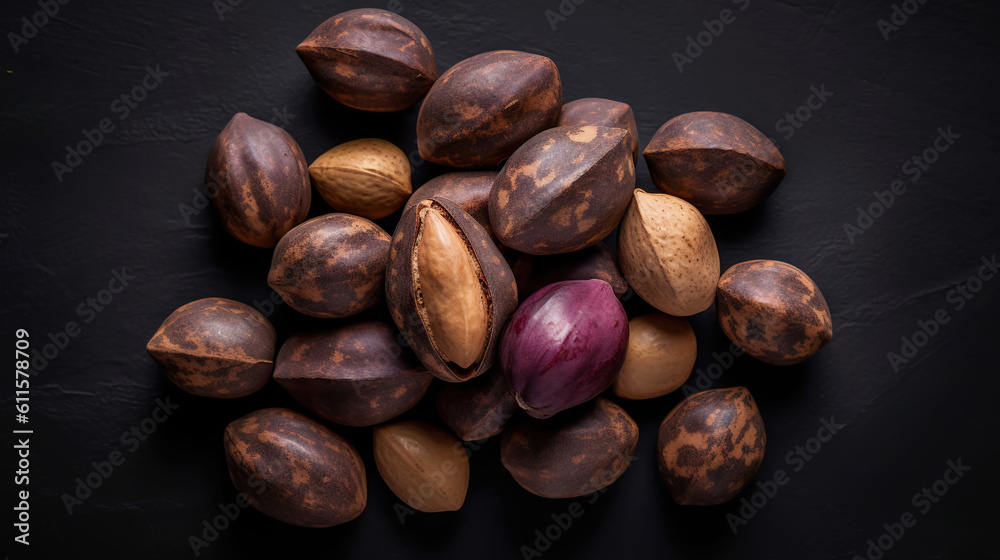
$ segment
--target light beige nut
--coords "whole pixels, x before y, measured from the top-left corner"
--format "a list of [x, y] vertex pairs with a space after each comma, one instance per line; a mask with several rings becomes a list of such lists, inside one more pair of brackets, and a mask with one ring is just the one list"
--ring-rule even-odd
[[685, 319], [655, 312], [634, 318], [629, 321], [629, 338], [625, 361], [613, 384], [613, 390], [616, 395], [630, 399], [649, 399], [669, 394], [682, 386], [689, 377], [696, 360], [697, 344], [694, 331]]
[[468, 458], [465, 449], [457, 439], [443, 430], [423, 422], [407, 421], [378, 426], [374, 428], [373, 451], [377, 468], [389, 488], [411, 508], [424, 512], [457, 511], [463, 505], [469, 484], [470, 472]]
[[327, 203], [336, 210], [361, 216], [372, 220], [386, 217], [400, 208], [412, 192], [409, 162], [406, 155], [395, 145], [384, 140], [373, 138], [366, 138], [343, 143], [329, 150], [317, 158], [309, 167], [309, 173], [318, 192]]

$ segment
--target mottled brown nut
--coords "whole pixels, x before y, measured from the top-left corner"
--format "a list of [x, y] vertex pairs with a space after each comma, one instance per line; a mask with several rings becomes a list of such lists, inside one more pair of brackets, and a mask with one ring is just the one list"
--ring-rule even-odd
[[284, 237], [275, 249], [267, 282], [293, 309], [310, 316], [328, 318], [339, 318], [353, 315], [371, 307], [383, 299], [385, 267], [388, 260], [390, 237], [380, 227], [366, 219], [349, 214], [335, 213], [314, 218], [296, 227]]
[[633, 460], [633, 453], [638, 440], [638, 426], [622, 408], [607, 400], [600, 398], [545, 420], [525, 418], [511, 424], [503, 433], [501, 445], [501, 461], [518, 484], [530, 492], [546, 498], [572, 498], [596, 492], [617, 480]]
[[493, 371], [466, 382], [445, 384], [437, 394], [436, 407], [439, 415], [448, 427], [461, 439], [467, 441], [482, 440], [499, 434], [510, 419], [519, 409], [513, 395], [509, 392], [503, 375], [498, 371]]
[[515, 51], [494, 51], [477, 55], [458, 63], [443, 74], [430, 90], [420, 109], [417, 124], [417, 139], [420, 156], [431, 162], [457, 168], [485, 168], [497, 166], [522, 144], [537, 133], [555, 124], [562, 105], [562, 88], [559, 73], [553, 61], [543, 56]]
[[408, 20], [392, 12], [376, 9], [355, 9], [335, 15], [320, 25], [296, 48], [296, 52], [316, 82], [326, 93], [343, 104], [356, 109], [381, 112], [402, 110], [415, 104], [431, 87], [438, 75], [434, 54], [427, 38], [419, 28]]
[[404, 211], [419, 202], [434, 197], [446, 198], [457, 204], [480, 224], [496, 242], [489, 220], [488, 205], [489, 194], [498, 171], [461, 171], [457, 172], [446, 173], [432, 179], [416, 190], [404, 205]]
[[663, 481], [674, 500], [680, 505], [718, 505], [733, 499], [752, 481], [763, 459], [766, 440], [763, 422], [754, 399], [746, 388], [739, 387], [704, 391], [690, 396], [675, 407], [665, 418], [659, 428], [657, 450], [658, 468]]
[[785, 161], [776, 147], [765, 135], [748, 123], [732, 115], [714, 112], [695, 112], [681, 115], [670, 120], [659, 129], [643, 152], [653, 181], [661, 191], [685, 199], [705, 214], [730, 214], [748, 210], [772, 193], [785, 175]]
[[467, 452], [458, 440], [443, 430], [422, 422], [408, 421], [374, 427], [373, 451], [377, 467], [385, 482], [398, 498], [414, 509], [429, 513], [458, 510], [463, 505], [469, 484], [470, 472]]
[[682, 386], [687, 380], [695, 363], [697, 352], [695, 333], [689, 323], [685, 319], [654, 312], [629, 320], [629, 338], [625, 361], [612, 386], [615, 394], [628, 399], [649, 399], [669, 394]]
[[717, 310], [719, 323], [726, 335], [747, 353], [767, 363], [775, 365], [788, 365], [798, 363], [812, 356], [833, 338], [832, 318], [828, 305], [818, 287], [803, 271], [787, 263], [771, 260], [755, 260], [737, 264], [729, 268], [720, 278], [717, 293]]
[[231, 236], [242, 242], [259, 247], [273, 247], [285, 233], [306, 219], [311, 201], [311, 190], [305, 157], [294, 139], [279, 127], [253, 118], [243, 113], [236, 113], [213, 143], [207, 164], [205, 189], [220, 216], [223, 227]]
[[590, 125], [619, 128], [627, 130], [630, 134], [630, 143], [632, 152], [633, 162], [637, 162], [639, 151], [639, 144], [637, 126], [632, 109], [628, 104], [607, 99], [597, 98], [583, 98], [564, 104], [556, 126], [579, 126]]
[[254, 308], [232, 300], [220, 298], [206, 298], [189, 303], [175, 310], [160, 326], [147, 345], [147, 351], [159, 365], [169, 380], [185, 391], [200, 396], [224, 398], [236, 398], [251, 394], [262, 388], [271, 378], [277, 333], [267, 319]]
[[720, 269], [718, 250], [708, 223], [697, 209], [679, 198], [664, 194], [652, 194], [636, 189], [618, 231], [618, 256], [623, 275], [636, 293], [652, 306], [670, 315], [681, 316], [694, 315], [710, 307], [713, 302]]
[[410, 165], [406, 155], [392, 143], [377, 138], [366, 138], [341, 144], [325, 152], [310, 165], [309, 173], [318, 192], [327, 203], [337, 211], [350, 213], [373, 220], [384, 218], [397, 210], [411, 194]]
[[495, 358], [497, 344], [504, 325], [517, 304], [515, 281], [508, 265], [481, 226], [455, 203], [444, 198], [431, 198], [418, 203], [403, 213], [392, 240], [386, 279], [387, 302], [394, 321], [403, 333], [420, 360], [433, 374], [447, 381], [463, 381], [488, 371]]
[[524, 254], [516, 255], [512, 269], [518, 283], [519, 297], [522, 301], [542, 287], [562, 281], [599, 279], [609, 283], [617, 298], [624, 296], [628, 289], [628, 285], [621, 273], [614, 253], [605, 245], [600, 243], [582, 250], [564, 254], [535, 257]]
[[544, 255], [577, 251], [598, 243], [617, 226], [629, 203], [635, 184], [635, 172], [629, 149], [629, 134], [620, 128], [583, 126], [553, 128], [539, 133], [519, 148], [500, 171], [490, 195], [489, 213], [494, 232], [503, 244], [515, 250], [536, 255]]
[[237, 489], [245, 494], [251, 505], [263, 513], [284, 522], [305, 527], [328, 527], [348, 522], [359, 516], [367, 504], [367, 488], [364, 465], [359, 454], [348, 441], [322, 425], [297, 412], [280, 408], [268, 408], [251, 413], [229, 424], [225, 429], [224, 443], [230, 476]]
[[369, 426], [390, 420], [413, 407], [427, 391], [433, 377], [408, 349], [401, 346], [397, 340], [398, 331], [389, 323], [378, 321], [367, 321], [339, 327], [329, 331], [294, 335], [283, 344], [276, 359], [274, 379], [307, 409], [332, 422], [350, 426]]

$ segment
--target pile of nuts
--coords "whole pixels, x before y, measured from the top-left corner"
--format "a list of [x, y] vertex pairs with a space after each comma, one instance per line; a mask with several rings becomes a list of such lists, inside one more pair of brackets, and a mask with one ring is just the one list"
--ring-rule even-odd
[[[638, 439], [638, 426], [621, 406], [601, 396], [609, 389], [623, 399], [651, 399], [676, 391], [691, 374], [697, 350], [694, 332], [685, 318], [715, 305], [721, 329], [743, 351], [771, 365], [797, 364], [832, 339], [831, 313], [819, 289], [803, 271], [781, 261], [757, 260], [736, 264], [720, 275], [719, 251], [704, 215], [745, 212], [768, 196], [785, 176], [784, 158], [764, 135], [737, 116], [708, 112], [682, 114], [664, 123], [643, 152], [658, 194], [635, 188], [639, 141], [632, 109], [624, 103], [594, 98], [563, 104], [559, 71], [548, 57], [516, 51], [485, 52], [458, 63], [439, 77], [429, 40], [414, 24], [394, 13], [363, 8], [338, 14], [322, 24], [295, 49], [318, 85], [338, 102], [363, 111], [398, 111], [423, 100], [415, 132], [423, 159], [456, 169], [412, 191], [409, 162], [401, 150], [382, 139], [360, 139], [333, 147], [309, 165], [294, 139], [280, 128], [241, 113], [234, 116], [212, 146], [206, 175], [219, 189], [213, 201], [226, 232], [249, 245], [275, 248], [267, 282], [295, 311], [316, 318], [346, 318], [385, 302], [394, 322], [364, 321], [292, 336], [277, 350], [275, 329], [261, 313], [237, 301], [208, 297], [180, 307], [165, 320], [146, 347], [173, 384], [197, 396], [236, 399], [261, 389], [272, 377], [308, 412], [332, 424], [373, 427], [375, 465], [388, 487], [408, 505], [425, 513], [460, 509], [469, 485], [469, 463], [459, 440], [478, 440], [502, 433], [501, 462], [520, 486], [541, 497], [568, 498], [595, 492], [617, 479], [629, 464]], [[324, 528], [356, 519], [367, 505], [366, 467], [354, 446], [323, 423], [296, 411], [269, 407], [234, 421], [225, 429], [224, 444], [232, 481], [259, 511], [290, 524]], [[764, 456], [765, 436], [761, 415], [749, 390], [739, 387], [696, 392], [670, 411], [660, 425], [657, 458], [662, 481], [678, 504], [712, 505], [732, 499], [752, 480]], [[424, 398], [435, 377], [441, 380], [433, 398], [444, 428], [419, 421], [392, 422]], [[629, 320], [620, 300], [629, 287], [657, 311]], [[307, 221], [313, 187], [336, 212]], [[392, 235], [373, 222], [403, 210]], [[618, 227], [617, 256], [601, 242]], [[247, 491], [253, 478], [265, 481], [265, 491]]]

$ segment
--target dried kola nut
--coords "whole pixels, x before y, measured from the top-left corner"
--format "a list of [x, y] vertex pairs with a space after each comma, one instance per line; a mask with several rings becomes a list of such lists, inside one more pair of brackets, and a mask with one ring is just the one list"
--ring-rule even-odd
[[628, 104], [611, 100], [599, 98], [583, 98], [564, 104], [557, 122], [556, 127], [590, 125], [621, 128], [627, 130], [630, 134], [630, 140], [633, 162], [638, 161], [639, 145], [637, 126], [632, 109]]
[[337, 211], [353, 214], [374, 220], [384, 218], [397, 210], [411, 194], [410, 167], [407, 157], [398, 147], [382, 139], [366, 138], [341, 144], [325, 152], [310, 165], [309, 173], [318, 192], [327, 203]]
[[458, 440], [443, 430], [422, 422], [409, 421], [377, 426], [374, 430], [373, 452], [378, 470], [389, 487], [401, 500], [414, 509], [428, 513], [459, 510], [464, 502], [468, 487], [470, 474], [467, 452]]
[[489, 220], [488, 207], [489, 194], [498, 172], [494, 171], [460, 171], [443, 174], [432, 179], [416, 190], [404, 205], [404, 211], [419, 202], [432, 197], [446, 198], [457, 204], [485, 228], [491, 239], [495, 239]]

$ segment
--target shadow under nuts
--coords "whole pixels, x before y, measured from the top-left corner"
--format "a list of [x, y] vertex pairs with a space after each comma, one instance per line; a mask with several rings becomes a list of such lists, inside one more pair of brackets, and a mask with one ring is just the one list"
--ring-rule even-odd
[[210, 152], [206, 174], [206, 190], [220, 216], [223, 227], [231, 236], [245, 243], [259, 247], [273, 247], [285, 233], [306, 219], [311, 201], [311, 189], [304, 155], [292, 137], [279, 127], [253, 118], [243, 113], [237, 113], [229, 122], [214, 142]]
[[662, 479], [674, 500], [680, 505], [718, 505], [733, 499], [752, 481], [763, 459], [766, 440], [763, 422], [755, 402], [746, 387], [704, 391], [690, 396], [675, 407], [665, 418], [659, 428], [657, 448], [658, 467]]
[[631, 203], [622, 220], [618, 234], [618, 257], [622, 272], [629, 284], [641, 298], [657, 309], [673, 316], [689, 316], [708, 309], [713, 303], [720, 270], [718, 250], [708, 223], [697, 209], [679, 198], [664, 194], [652, 194], [636, 189]]
[[411, 194], [410, 165], [406, 155], [392, 143], [377, 138], [366, 138], [343, 143], [325, 152], [310, 165], [309, 173], [321, 197], [335, 210], [357, 215], [372, 220], [384, 218], [397, 210]]
[[397, 330], [389, 323], [378, 321], [366, 321], [336, 328], [330, 331], [293, 335], [283, 344], [276, 359], [274, 379], [307, 409], [335, 423], [351, 426], [371, 426], [391, 419], [413, 407], [427, 391], [433, 377], [411, 352], [397, 342]]
[[828, 305], [818, 287], [803, 271], [787, 263], [771, 260], [756, 260], [735, 264], [720, 277], [717, 294], [717, 311], [719, 323], [728, 338], [749, 354], [767, 363], [775, 365], [788, 365], [801, 362], [814, 354], [832, 339], [832, 319]]
[[386, 280], [387, 301], [394, 321], [407, 338], [418, 357], [435, 375], [447, 381], [462, 381], [481, 374], [492, 365], [501, 328], [517, 305], [515, 281], [509, 267], [482, 227], [456, 204], [446, 199], [432, 198], [420, 202], [403, 214], [392, 241]]
[[189, 303], [175, 310], [158, 329], [147, 345], [147, 351], [159, 365], [168, 379], [183, 390], [199, 396], [226, 398], [235, 398], [249, 395], [264, 387], [271, 378], [277, 333], [268, 320], [257, 310], [239, 302], [222, 298], [206, 298]]
[[459, 510], [464, 503], [470, 479], [470, 469], [467, 452], [458, 440], [443, 430], [422, 422], [409, 421], [378, 426], [374, 430], [373, 452], [378, 470], [389, 487], [397, 496], [413, 509], [429, 513]]
[[263, 513], [284, 522], [305, 527], [328, 527], [351, 521], [361, 514], [367, 504], [367, 488], [364, 465], [359, 454], [348, 441], [322, 425], [297, 412], [279, 408], [269, 408], [251, 413], [229, 424], [225, 429], [224, 443], [230, 476], [237, 489], [245, 494], [251, 505]]
[[326, 318], [339, 318], [357, 314], [381, 301], [384, 293], [385, 266], [388, 260], [390, 238], [386, 232], [369, 220], [349, 214], [337, 213], [313, 218], [290, 231], [275, 248], [267, 282], [293, 309], [310, 316]]
[[680, 388], [689, 378], [697, 357], [697, 344], [694, 331], [686, 319], [654, 312], [629, 320], [628, 345], [624, 362], [614, 381], [613, 390], [616, 395], [630, 399], [648, 399], [666, 395]]
[[639, 146], [637, 126], [632, 109], [628, 104], [607, 99], [597, 98], [583, 98], [564, 104], [557, 122], [556, 127], [592, 125], [625, 129], [629, 132], [633, 162], [637, 162]]
[[705, 214], [730, 214], [744, 211], [756, 205], [773, 192], [785, 175], [785, 161], [776, 147], [765, 135], [745, 121], [729, 114], [713, 112], [694, 112], [681, 115], [670, 120], [659, 129], [643, 152], [653, 181], [661, 191], [685, 199]]

